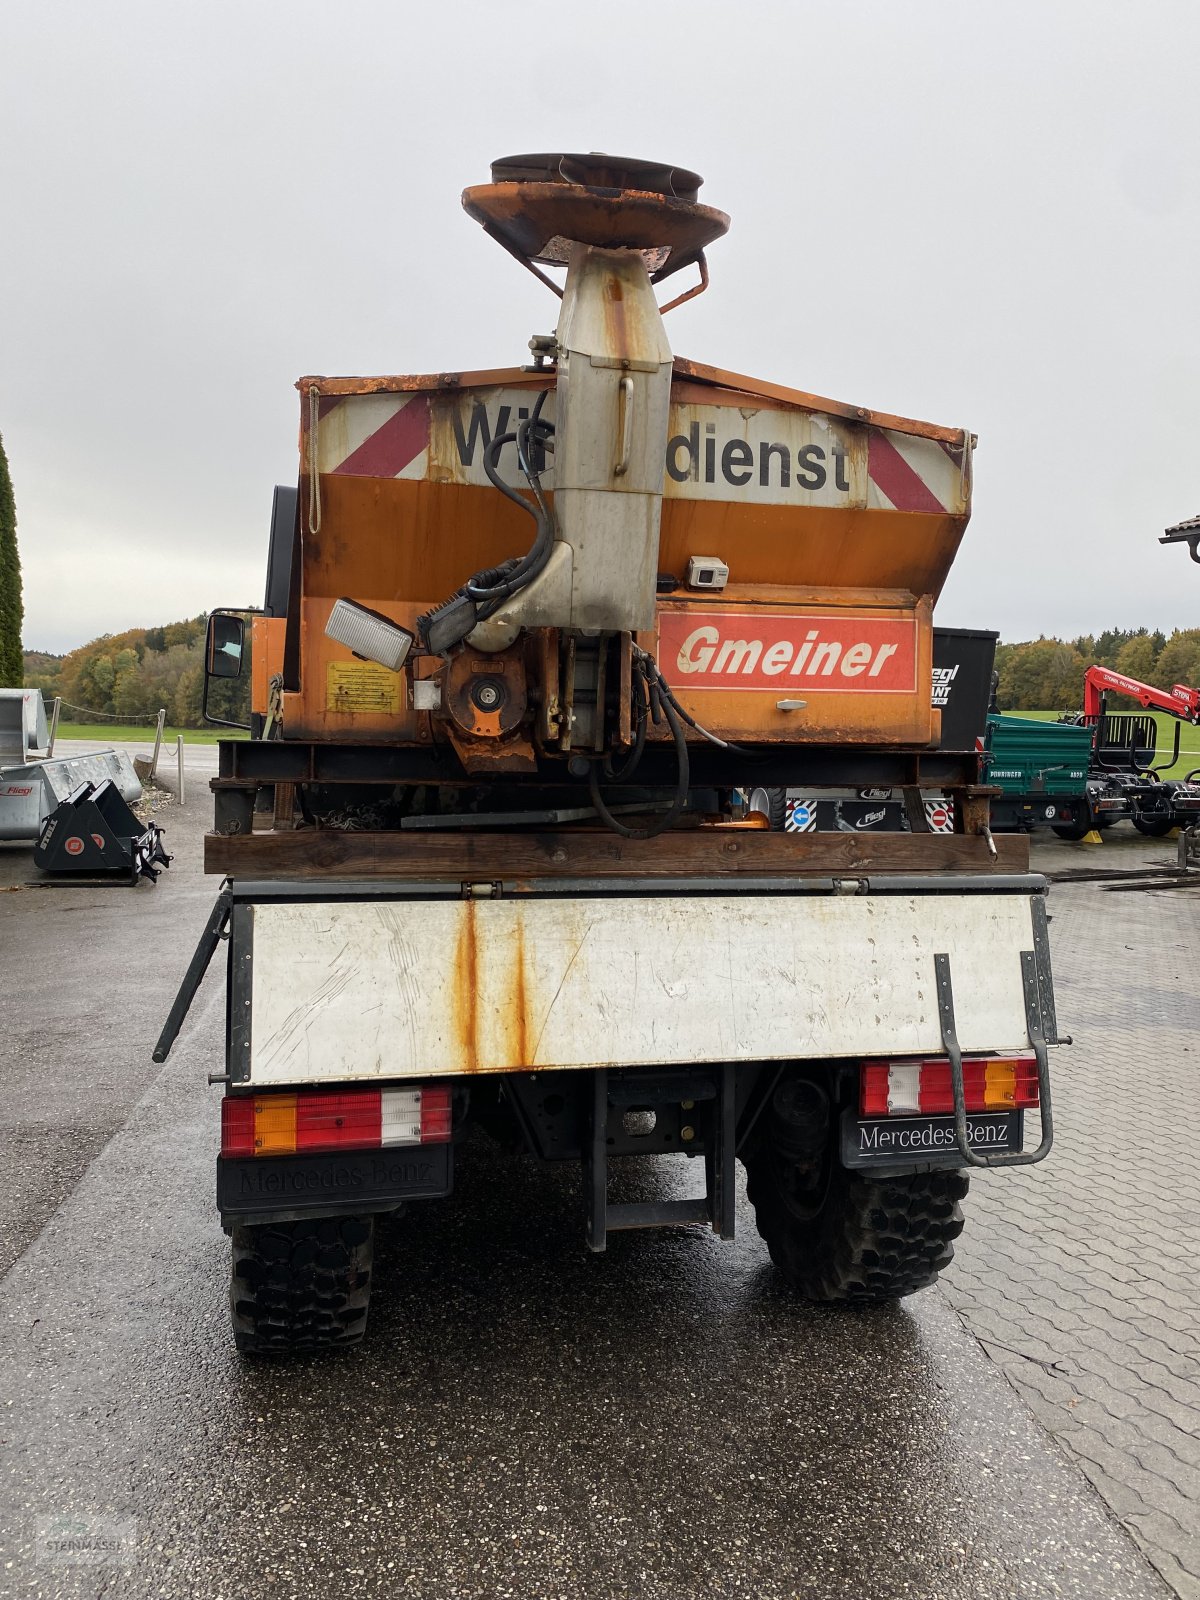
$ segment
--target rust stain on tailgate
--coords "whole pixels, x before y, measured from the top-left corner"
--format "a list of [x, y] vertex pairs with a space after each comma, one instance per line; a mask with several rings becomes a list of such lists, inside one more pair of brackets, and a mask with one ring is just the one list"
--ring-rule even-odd
[[524, 1069], [528, 1063], [528, 992], [524, 908], [516, 905], [511, 940], [484, 931], [481, 951], [478, 903], [469, 899], [461, 905], [452, 976], [454, 1015], [460, 1071], [469, 1072]]
[[478, 956], [476, 903], [468, 899], [461, 908], [460, 927], [453, 970], [454, 1003], [463, 1071], [478, 1072]]

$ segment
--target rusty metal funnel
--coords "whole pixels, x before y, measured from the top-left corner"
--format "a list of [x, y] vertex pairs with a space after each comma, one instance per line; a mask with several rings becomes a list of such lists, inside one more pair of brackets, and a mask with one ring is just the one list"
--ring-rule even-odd
[[697, 201], [702, 180], [695, 172], [665, 164], [601, 154], [546, 153], [507, 157], [492, 163], [490, 183], [465, 189], [462, 196], [463, 207], [499, 243], [557, 291], [557, 287], [533, 265], [565, 266], [573, 244], [639, 251], [654, 282], [660, 281], [688, 264], [699, 263], [704, 281], [704, 248], [728, 230], [729, 216]]

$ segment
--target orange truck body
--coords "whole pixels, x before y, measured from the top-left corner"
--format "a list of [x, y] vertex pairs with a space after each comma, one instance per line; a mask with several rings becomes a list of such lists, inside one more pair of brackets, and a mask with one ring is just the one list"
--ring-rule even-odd
[[[688, 712], [722, 738], [775, 742], [927, 746], [938, 739], [938, 715], [930, 706], [932, 611], [962, 537], [970, 512], [970, 435], [956, 430], [875, 414], [677, 359], [673, 378], [658, 565], [678, 586], [660, 597], [657, 630], [636, 640], [654, 655]], [[521, 416], [553, 379], [515, 370], [301, 382], [300, 672], [281, 704], [288, 738], [422, 744], [438, 737], [428, 713], [414, 710], [402, 676], [362, 661], [324, 634], [333, 602], [347, 594], [407, 627], [473, 572], [518, 553], [529, 543], [528, 520], [487, 482], [480, 459], [488, 441]], [[691, 558], [717, 555], [729, 566], [728, 585], [719, 593], [691, 592], [681, 583]], [[279, 667], [278, 624], [266, 619], [257, 625], [272, 661], [255, 667], [255, 706], [264, 710], [268, 676]], [[806, 702], [800, 711], [778, 707], [789, 698]]]

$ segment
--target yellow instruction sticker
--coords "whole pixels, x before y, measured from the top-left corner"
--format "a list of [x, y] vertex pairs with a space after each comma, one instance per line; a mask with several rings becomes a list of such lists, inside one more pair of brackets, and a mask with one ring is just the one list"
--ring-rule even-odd
[[330, 662], [327, 669], [326, 710], [331, 713], [350, 714], [398, 714], [401, 709], [401, 676], [372, 662]]

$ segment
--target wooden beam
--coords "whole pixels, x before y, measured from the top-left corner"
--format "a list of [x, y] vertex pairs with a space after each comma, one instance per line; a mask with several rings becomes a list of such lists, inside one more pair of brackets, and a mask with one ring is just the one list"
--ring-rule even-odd
[[991, 855], [985, 837], [964, 834], [846, 833], [793, 833], [752, 830], [695, 830], [672, 832], [647, 841], [626, 840], [607, 832], [349, 832], [302, 830], [225, 836], [209, 833], [205, 839], [205, 872], [252, 877], [405, 878], [423, 880], [477, 880], [640, 875], [652, 877], [922, 873], [1016, 873], [1029, 871], [1029, 840], [1024, 834], [995, 836], [996, 856]]

